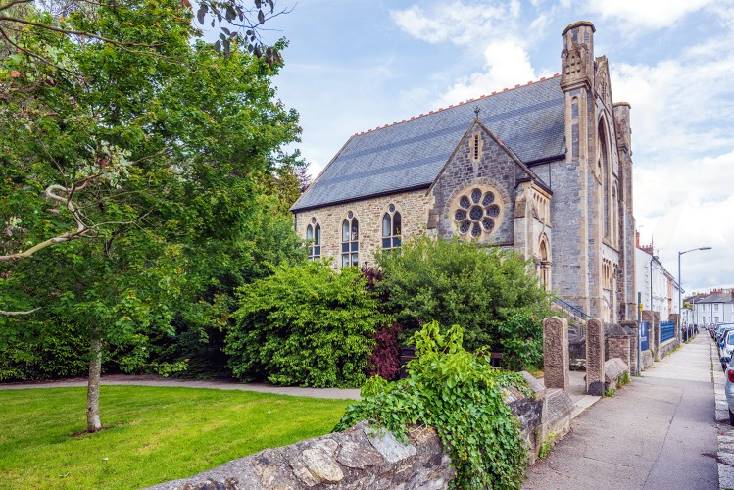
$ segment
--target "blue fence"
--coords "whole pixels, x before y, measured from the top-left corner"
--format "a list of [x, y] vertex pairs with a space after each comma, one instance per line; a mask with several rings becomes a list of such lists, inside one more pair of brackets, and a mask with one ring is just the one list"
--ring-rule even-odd
[[649, 350], [649, 342], [650, 326], [649, 322], [645, 321], [641, 321], [640, 323], [641, 351]]
[[674, 321], [670, 320], [666, 321], [660, 322], [660, 342], [663, 342], [667, 340], [672, 339], [675, 335], [675, 328]]

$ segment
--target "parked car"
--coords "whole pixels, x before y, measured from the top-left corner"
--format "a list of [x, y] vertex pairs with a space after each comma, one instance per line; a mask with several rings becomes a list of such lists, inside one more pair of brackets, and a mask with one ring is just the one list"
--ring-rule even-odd
[[720, 362], [723, 370], [726, 371], [728, 365], [731, 360], [732, 356], [732, 352], [734, 352], [734, 326], [732, 329], [726, 330], [721, 343], [719, 345], [719, 352]]
[[719, 344], [720, 348], [723, 343], [724, 337], [727, 331], [734, 329], [734, 323], [721, 323], [717, 325], [715, 332], [716, 334], [715, 338], [718, 345]]
[[726, 372], [725, 394], [726, 396], [728, 408], [730, 424], [734, 426], [734, 367], [727, 367]]

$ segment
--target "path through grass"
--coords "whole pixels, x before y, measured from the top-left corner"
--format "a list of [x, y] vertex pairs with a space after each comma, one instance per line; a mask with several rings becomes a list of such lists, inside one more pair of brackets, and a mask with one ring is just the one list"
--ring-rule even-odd
[[83, 388], [0, 390], [0, 488], [106, 488], [113, 489], [136, 488], [191, 475], [233, 459], [255, 453], [265, 448], [284, 445], [329, 432], [351, 401], [298, 398], [257, 393], [203, 389], [122, 386], [103, 386], [101, 393], [102, 421], [108, 429], [96, 434], [72, 435], [84, 429], [85, 392]]

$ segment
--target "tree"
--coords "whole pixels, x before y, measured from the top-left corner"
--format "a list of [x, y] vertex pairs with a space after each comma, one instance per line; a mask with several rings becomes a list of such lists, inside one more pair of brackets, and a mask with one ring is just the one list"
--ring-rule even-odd
[[[65, 23], [64, 19], [70, 16], [95, 18], [97, 9], [114, 10], [136, 6], [137, 0], [5, 0], [0, 6], [0, 45], [9, 45], [24, 53], [38, 61], [48, 64], [52, 63], [43, 53], [18, 43], [16, 38], [25, 28], [44, 31], [74, 38], [81, 41], [99, 41], [125, 47], [146, 47], [144, 43], [120, 38], [113, 32], [102, 33], [94, 22], [83, 26]], [[198, 0], [196, 19], [200, 25], [219, 26], [220, 32], [219, 38], [214, 44], [217, 51], [228, 55], [233, 43], [237, 43], [242, 49], [272, 65], [281, 63], [280, 49], [283, 45], [270, 45], [263, 40], [262, 31], [263, 25], [275, 17], [289, 13], [292, 9], [284, 8], [279, 10], [275, 8], [275, 0]], [[28, 17], [36, 3], [44, 10], [56, 19], [56, 23], [40, 22]], [[181, 7], [192, 9], [191, 0], [180, 0]]]
[[[275, 171], [282, 146], [298, 139], [297, 115], [274, 100], [270, 80], [281, 65], [253, 56], [234, 41], [226, 57], [198, 38], [190, 10], [176, 0], [140, 0], [97, 5], [92, 16], [76, 12], [59, 22], [47, 12], [28, 12], [12, 43], [17, 52], [0, 60], [0, 218], [5, 225], [0, 264], [0, 308], [10, 314], [61, 317], [84, 328], [90, 344], [87, 430], [100, 431], [99, 384], [103, 347], [128, 346], [127, 368], [143, 363], [150, 335], [169, 332], [176, 312], [193, 312], [207, 289], [220, 287], [222, 278], [253, 260], [253, 238], [248, 225], [261, 210], [259, 175]], [[223, 313], [214, 300], [195, 314], [217, 316]], [[7, 21], [0, 10], [0, 27], [7, 28]]]

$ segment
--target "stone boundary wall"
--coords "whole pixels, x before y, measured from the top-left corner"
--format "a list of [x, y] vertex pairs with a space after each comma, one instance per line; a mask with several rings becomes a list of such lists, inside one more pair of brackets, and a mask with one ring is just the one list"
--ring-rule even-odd
[[661, 359], [673, 352], [678, 346], [679, 342], [677, 338], [672, 338], [660, 344], [660, 359]]
[[616, 388], [617, 384], [625, 373], [629, 374], [629, 369], [627, 364], [625, 364], [623, 360], [619, 358], [613, 358], [605, 362], [605, 389]]
[[280, 489], [316, 489], [327, 488], [372, 489], [411, 488], [442, 489], [447, 487], [454, 474], [449, 457], [443, 453], [440, 441], [435, 431], [429, 428], [414, 428], [410, 430], [408, 444], [401, 443], [389, 432], [382, 430], [374, 430], [363, 422], [346, 431], [333, 433], [288, 446], [266, 450], [252, 456], [235, 460], [191, 478], [167, 482], [150, 488], [157, 490], [184, 490], [245, 489], [249, 490]]
[[[417, 427], [410, 430], [408, 444], [403, 444], [387, 431], [371, 428], [365, 421], [343, 432], [336, 432], [283, 447], [268, 449], [254, 455], [232, 461], [189, 478], [166, 482], [149, 488], [153, 490], [208, 490], [345, 489], [379, 490], [396, 488], [445, 489], [455, 474], [450, 457], [444, 452], [439, 438], [433, 428]], [[529, 464], [535, 462], [542, 443], [549, 439], [556, 440], [568, 432], [574, 404], [567, 393], [560, 389], [546, 389], [543, 383], [523, 370], [523, 375], [533, 396], [527, 396], [515, 388], [504, 388], [503, 394], [504, 401], [519, 421], [522, 437], [527, 444]]]
[[641, 352], [641, 358], [642, 370], [645, 370], [653, 366], [654, 362], [653, 354], [651, 350], [646, 350]]

